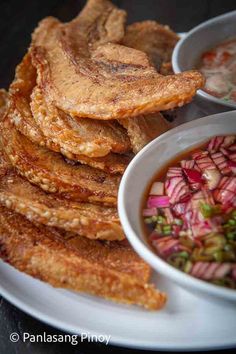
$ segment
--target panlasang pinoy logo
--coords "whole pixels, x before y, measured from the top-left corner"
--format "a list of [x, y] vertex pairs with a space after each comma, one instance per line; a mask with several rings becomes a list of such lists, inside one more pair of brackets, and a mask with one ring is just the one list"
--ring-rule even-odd
[[103, 334], [98, 335], [92, 334], [88, 332], [84, 332], [79, 335], [73, 334], [75, 335], [65, 334], [46, 334], [48, 333], [44, 332], [41, 334], [31, 334], [25, 331], [21, 337], [18, 333], [14, 332], [15, 333], [11, 333], [9, 337], [10, 341], [15, 343], [19, 341], [20, 340], [25, 343], [25, 342], [48, 343], [53, 343], [58, 342], [65, 343], [69, 343], [72, 345], [76, 345], [83, 342], [97, 342], [102, 343], [106, 345], [108, 345], [111, 337], [111, 335], [107, 335]]

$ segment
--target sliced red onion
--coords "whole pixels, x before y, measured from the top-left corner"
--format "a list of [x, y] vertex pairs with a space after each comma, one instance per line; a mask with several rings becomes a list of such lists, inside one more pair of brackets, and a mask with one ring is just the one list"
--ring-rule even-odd
[[157, 215], [158, 213], [156, 208], [145, 208], [147, 209], [143, 209], [142, 214], [144, 217], [148, 217]]
[[187, 203], [178, 203], [174, 205], [173, 208], [174, 211], [177, 216], [182, 216], [186, 211]]
[[232, 161], [228, 161], [228, 165], [233, 174], [236, 174], [236, 162]]
[[210, 262], [208, 266], [206, 270], [205, 268], [205, 274], [204, 272], [203, 279], [206, 280], [211, 280], [213, 278], [214, 274], [218, 267], [220, 267], [220, 264], [217, 262]]
[[232, 268], [232, 264], [228, 263], [224, 263], [220, 264], [216, 262], [203, 262], [197, 261], [194, 265], [191, 272], [191, 275], [205, 280], [211, 280], [224, 278], [231, 270]]
[[195, 160], [197, 165], [202, 172], [203, 172], [207, 169], [216, 169], [216, 166], [210, 157], [208, 151], [203, 151], [203, 152], [192, 155]]
[[230, 153], [227, 149], [223, 148], [220, 148], [220, 152], [227, 157], [228, 157]]
[[195, 161], [193, 160], [182, 160], [180, 163], [182, 168], [189, 169], [193, 169], [195, 164]]
[[198, 171], [194, 169], [183, 168], [184, 173], [186, 176], [190, 184], [191, 183], [201, 183], [202, 181], [202, 174]]
[[209, 189], [210, 190], [214, 190], [218, 185], [221, 179], [221, 175], [218, 169], [205, 169], [204, 174], [203, 172], [203, 177], [206, 179], [207, 185]]
[[232, 270], [232, 276], [235, 281], [236, 279], [236, 266], [234, 266]]
[[193, 267], [191, 271], [191, 275], [195, 277], [198, 277], [198, 273], [200, 272], [202, 267], [204, 264], [204, 262], [201, 262], [200, 261], [196, 262], [193, 266]]
[[167, 221], [168, 224], [172, 224], [174, 220], [174, 218], [170, 208], [165, 208], [164, 211], [164, 216], [166, 217]]
[[183, 173], [182, 175], [182, 169], [179, 167], [170, 167], [167, 172], [167, 178], [180, 177], [182, 177]]
[[206, 274], [208, 268], [210, 264], [211, 263], [206, 262], [202, 262], [202, 264], [200, 268], [198, 270], [197, 276], [198, 278], [202, 278], [203, 279], [205, 275], [205, 272]]
[[235, 135], [228, 135], [224, 137], [224, 140], [221, 146], [225, 148], [227, 148], [233, 144], [234, 144], [236, 137]]
[[200, 204], [202, 203], [207, 204], [211, 206], [215, 205], [215, 203], [211, 192], [206, 190], [202, 190], [198, 192], [193, 194], [193, 195], [190, 202], [187, 207], [188, 210], [192, 210], [196, 209], [199, 210], [200, 208]]
[[202, 156], [206, 156], [208, 155], [208, 151], [204, 151], [200, 150], [201, 151], [197, 151], [192, 154], [192, 158], [196, 161], [198, 159], [204, 157]]
[[150, 208], [162, 208], [169, 207], [170, 203], [170, 200], [168, 196], [149, 196], [147, 203], [147, 207]]
[[152, 195], [160, 195], [158, 196], [164, 195], [164, 183], [162, 182], [154, 182], [151, 187], [149, 194]]
[[223, 177], [219, 185], [217, 190], [215, 191], [214, 196], [217, 201], [223, 204], [231, 204], [235, 202], [236, 198], [236, 177]]
[[154, 229], [149, 236], [149, 240], [153, 242], [161, 238], [160, 237], [160, 236]]
[[234, 162], [236, 162], [236, 152], [233, 152], [235, 153], [231, 153], [229, 156], [229, 159]]
[[229, 148], [228, 146], [228, 150], [232, 151], [236, 151], [236, 144], [232, 144]]
[[224, 148], [231, 146], [235, 141], [235, 137], [233, 134], [232, 136], [228, 135], [229, 136], [218, 136], [211, 139], [208, 145], [207, 149], [211, 152], [215, 152], [221, 148], [223, 147]]
[[232, 212], [233, 210], [234, 209], [232, 204], [225, 204], [221, 206], [222, 210], [223, 213], [228, 214]]
[[192, 233], [194, 237], [199, 237], [204, 236], [214, 231], [214, 230], [208, 221], [202, 221], [204, 222], [199, 222], [196, 224], [192, 224], [191, 227]]
[[191, 182], [190, 187], [193, 191], [199, 191], [201, 189], [202, 185], [202, 183], [192, 183]]
[[169, 197], [170, 199], [170, 203], [173, 204], [177, 203], [181, 200], [180, 199], [189, 194], [190, 194], [190, 190], [183, 177], [175, 177], [167, 180], [165, 184], [166, 193]]
[[189, 193], [187, 193], [184, 195], [180, 197], [179, 202], [181, 203], [185, 203], [190, 202], [188, 201], [192, 198], [191, 197], [192, 194], [188, 192]]
[[221, 173], [221, 174], [226, 175], [230, 173], [231, 171], [228, 164], [228, 160], [224, 155], [222, 152], [219, 152], [212, 154], [211, 157], [214, 162], [218, 168]]
[[167, 257], [174, 252], [178, 251], [179, 242], [180, 241], [176, 239], [164, 240], [166, 238], [163, 238], [163, 241], [158, 243], [156, 246], [159, 253], [161, 255], [165, 257]]
[[220, 279], [225, 277], [230, 271], [232, 267], [232, 264], [228, 263], [222, 263], [216, 270], [213, 275], [213, 279]]
[[217, 151], [222, 144], [224, 140], [224, 137], [222, 136], [216, 136], [218, 137], [213, 137], [210, 141], [207, 148], [209, 150], [207, 151], [213, 152]]

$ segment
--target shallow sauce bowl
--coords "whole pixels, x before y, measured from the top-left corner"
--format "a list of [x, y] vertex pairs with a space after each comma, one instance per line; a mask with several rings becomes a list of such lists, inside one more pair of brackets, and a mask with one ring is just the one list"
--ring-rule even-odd
[[154, 140], [138, 153], [129, 165], [125, 172], [120, 185], [118, 199], [118, 209], [121, 222], [126, 235], [129, 241], [137, 253], [156, 271], [167, 277], [177, 284], [197, 295], [201, 295], [207, 298], [214, 298], [219, 300], [234, 301], [236, 304], [236, 290], [229, 289], [212, 284], [193, 277], [173, 267], [159, 257], [150, 246], [145, 235], [141, 213], [143, 205], [144, 197], [147, 187], [155, 174], [181, 153], [195, 147], [213, 137], [219, 135], [236, 134], [236, 112], [231, 111], [202, 118], [182, 125], [167, 132]]
[[[201, 24], [194, 28], [185, 35], [183, 37], [177, 44], [174, 50], [172, 58], [172, 64], [174, 72], [177, 73], [197, 68], [202, 54], [206, 51], [213, 48], [217, 45], [229, 39], [234, 38], [236, 39], [236, 11], [233, 11], [211, 19]], [[225, 101], [207, 93], [203, 90], [198, 90], [196, 100], [204, 111], [208, 114], [216, 113], [236, 109], [236, 102], [230, 101]]]

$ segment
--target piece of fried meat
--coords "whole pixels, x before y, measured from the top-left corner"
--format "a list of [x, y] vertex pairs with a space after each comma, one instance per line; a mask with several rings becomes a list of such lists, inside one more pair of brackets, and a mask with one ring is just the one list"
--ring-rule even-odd
[[133, 251], [127, 244], [116, 242], [106, 243], [99, 241], [88, 240], [79, 236], [74, 236], [70, 233], [61, 233], [53, 229], [48, 228], [41, 225], [35, 226], [23, 217], [0, 206], [0, 257], [7, 262], [19, 270], [41, 280], [49, 283], [53, 286], [88, 293], [118, 302], [139, 305], [151, 310], [156, 310], [161, 308], [165, 305], [166, 299], [166, 295], [155, 289], [153, 285], [147, 283], [150, 273], [150, 269]]
[[5, 152], [12, 164], [22, 176], [26, 177], [30, 182], [41, 187], [44, 191], [59, 194], [63, 197], [76, 201], [83, 201], [106, 204], [116, 206], [118, 189], [120, 180], [120, 176], [116, 175], [110, 175], [102, 171], [89, 166], [78, 164], [74, 165], [66, 162], [62, 155], [49, 150], [47, 148], [36, 145], [18, 131], [10, 121], [7, 115], [2, 121], [0, 126], [2, 145]]
[[[69, 159], [100, 169], [112, 174], [123, 173], [132, 156], [117, 154], [112, 152], [103, 157], [91, 157], [81, 154], [77, 154], [71, 153], [72, 149], [66, 149], [70, 145], [67, 139], [67, 144], [65, 145], [62, 139], [60, 145], [58, 139], [50, 139], [44, 135], [39, 126], [33, 117], [30, 105], [32, 92], [36, 84], [36, 71], [31, 62], [31, 58], [29, 53], [27, 53], [20, 64], [17, 66], [15, 79], [10, 87], [10, 105], [11, 109], [8, 115], [13, 123], [20, 132], [35, 143], [41, 146], [46, 146], [50, 149], [56, 152], [60, 152]], [[83, 125], [85, 129], [88, 123], [91, 127], [95, 122], [90, 120], [85, 120], [88, 122]], [[52, 130], [54, 130], [54, 135], [56, 135], [56, 130], [51, 123]], [[93, 129], [94, 137], [99, 132], [99, 128], [97, 132]], [[89, 138], [87, 141], [88, 147], [90, 143]], [[117, 126], [117, 122], [115, 122], [113, 126]], [[83, 123], [81, 123], [80, 125], [82, 130]], [[100, 122], [101, 125], [104, 122]]]
[[146, 53], [155, 67], [158, 72], [161, 72], [162, 66], [167, 64], [167, 63], [171, 62], [172, 53], [174, 48], [176, 44], [179, 39], [179, 36], [171, 30], [168, 26], [164, 26], [154, 21], [147, 20], [149, 21], [137, 22], [127, 26], [125, 36], [122, 42], [125, 46], [140, 50]]
[[158, 113], [150, 114], [145, 116], [141, 116], [130, 118], [120, 120], [120, 122], [127, 130], [131, 143], [133, 152], [136, 154], [148, 143], [171, 128], [171, 124], [166, 120], [160, 112]]
[[145, 53], [116, 43], [121, 41], [124, 30], [124, 12], [118, 9], [107, 0], [89, 0], [80, 14], [71, 22], [64, 24], [53, 18], [45, 18], [34, 32], [31, 50], [32, 60], [38, 74], [37, 83], [49, 100], [62, 110], [72, 116], [84, 117], [96, 119], [122, 119], [181, 106], [190, 101], [197, 91], [204, 83], [204, 77], [197, 71], [190, 71], [175, 75], [163, 76], [158, 74]]
[[81, 154], [90, 157], [102, 157], [107, 155], [111, 152], [118, 153], [128, 153], [131, 149], [129, 139], [125, 130], [117, 121], [102, 121], [83, 118], [71, 117], [58, 109], [44, 97], [42, 90], [36, 86], [33, 90], [31, 97], [31, 101], [30, 105], [33, 116], [37, 124], [45, 137], [57, 145], [64, 151], [74, 154]]

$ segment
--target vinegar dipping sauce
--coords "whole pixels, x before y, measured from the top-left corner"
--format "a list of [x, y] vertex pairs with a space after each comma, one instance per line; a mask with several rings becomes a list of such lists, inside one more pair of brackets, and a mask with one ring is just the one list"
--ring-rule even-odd
[[236, 38], [225, 41], [207, 51], [202, 54], [200, 62], [199, 69], [206, 79], [204, 90], [208, 93], [216, 97], [226, 101], [231, 101], [236, 102]]
[[182, 271], [203, 280], [214, 284], [236, 289], [236, 134], [226, 136], [216, 136], [206, 143], [191, 150], [187, 151], [168, 163], [152, 180], [145, 194], [142, 212], [144, 227], [148, 241], [158, 255], [167, 262]]

